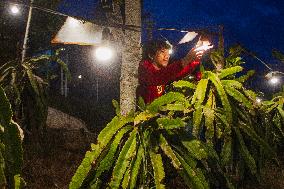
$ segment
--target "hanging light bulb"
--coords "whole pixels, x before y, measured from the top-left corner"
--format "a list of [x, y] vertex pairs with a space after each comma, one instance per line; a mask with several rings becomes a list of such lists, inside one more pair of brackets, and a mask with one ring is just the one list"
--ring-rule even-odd
[[275, 76], [272, 77], [272, 79], [271, 77], [269, 81], [270, 83], [275, 85], [275, 84], [279, 83], [279, 78]]
[[170, 55], [173, 54], [173, 49], [171, 48], [170, 47], [169, 52]]
[[113, 55], [114, 54], [112, 49], [110, 47], [106, 46], [102, 46], [98, 47], [95, 51], [95, 54], [96, 58], [100, 61], [107, 61], [112, 59]]
[[276, 71], [272, 71], [268, 73], [267, 73], [265, 77], [268, 79], [269, 83], [273, 84], [274, 85], [278, 84], [280, 82], [280, 78], [281, 74], [283, 74], [282, 72]]
[[166, 43], [170, 46], [169, 53], [170, 55], [173, 54], [174, 50], [173, 52], [173, 45], [165, 38], [166, 39]]
[[104, 28], [102, 32], [102, 42], [101, 46], [95, 49], [95, 55], [97, 59], [97, 60], [102, 61], [108, 61], [112, 59], [114, 55], [114, 51], [112, 47], [111, 49], [110, 43], [113, 39], [113, 37], [109, 28]]
[[261, 103], [262, 99], [258, 97], [257, 96], [256, 101], [257, 103]]
[[15, 15], [19, 14], [20, 10], [18, 6], [16, 5], [11, 5], [10, 8], [10, 12]]

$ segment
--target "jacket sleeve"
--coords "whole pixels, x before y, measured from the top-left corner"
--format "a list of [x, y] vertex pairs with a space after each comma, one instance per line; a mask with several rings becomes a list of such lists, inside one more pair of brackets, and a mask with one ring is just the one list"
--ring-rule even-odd
[[193, 71], [195, 67], [200, 63], [196, 61], [194, 61], [183, 68], [181, 62], [182, 61], [177, 61], [171, 64], [170, 64], [166, 67], [159, 70], [156, 70], [153, 65], [150, 65], [153, 63], [148, 62], [144, 62], [140, 63], [138, 71], [139, 77], [139, 82], [140, 84], [149, 86], [152, 85], [163, 85], [175, 80], [179, 79], [185, 76]]
[[193, 61], [183, 68], [180, 72], [176, 74], [176, 78], [175, 80], [181, 79], [182, 78], [193, 72], [200, 63], [200, 61], [196, 60]]

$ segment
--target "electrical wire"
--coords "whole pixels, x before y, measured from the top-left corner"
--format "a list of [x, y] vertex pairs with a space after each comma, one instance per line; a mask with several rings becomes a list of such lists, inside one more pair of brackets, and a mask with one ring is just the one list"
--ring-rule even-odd
[[[107, 27], [121, 28], [124, 29], [139, 32], [141, 32], [142, 26], [133, 25], [117, 24], [119, 23], [113, 24], [104, 24], [96, 23], [92, 20], [76, 16], [72, 16], [61, 12], [43, 7], [34, 5], [29, 5], [22, 3], [9, 2], [5, 1], [7, 2], [0, 2], [0, 4], [8, 4], [21, 6], [29, 8], [31, 8], [43, 11], [44, 12], [65, 17], [71, 17], [80, 21], [85, 22], [89, 22], [98, 25], [98, 26]], [[208, 28], [191, 29], [185, 30], [174, 28], [150, 28], [157, 31], [167, 30], [170, 31], [178, 31], [184, 33], [190, 32], [192, 31], [204, 33], [208, 33], [216, 35], [218, 33], [210, 32], [209, 32]], [[211, 28], [216, 28], [216, 26], [211, 26]]]
[[37, 9], [38, 10], [52, 14], [61, 16], [66, 17], [71, 17], [77, 20], [84, 22], [89, 22], [96, 25], [104, 27], [108, 27], [121, 28], [127, 30], [138, 32], [141, 32], [142, 27], [140, 26], [131, 25], [117, 24], [119, 23], [111, 24], [103, 24], [97, 23], [92, 20], [91, 20], [84, 18], [76, 16], [73, 16], [50, 9], [39, 6], [32, 5], [28, 5], [23, 3], [7, 2], [0, 2], [0, 4], [7, 4], [21, 6], [29, 8]]
[[[66, 17], [71, 17], [80, 21], [87, 22], [89, 22], [100, 26], [107, 27], [122, 28], [126, 30], [136, 31], [137, 32], [141, 32], [142, 26], [131, 25], [115, 24], [100, 24], [93, 22], [95, 21], [88, 20], [84, 18], [73, 16], [57, 11], [43, 7], [39, 6], [32, 5], [28, 5], [23, 3], [7, 2], [0, 2], [0, 4], [9, 4], [21, 6], [29, 8], [37, 9], [38, 10], [52, 14], [61, 16]], [[162, 30], [173, 31], [178, 31], [184, 33], [190, 32], [192, 31], [199, 32], [204, 33], [202, 32], [209, 33], [215, 35], [219, 34], [215, 32], [209, 32], [209, 30], [204, 28], [205, 29], [199, 29], [191, 30], [193, 29], [188, 30], [184, 30], [175, 28], [157, 28], [153, 30], [162, 31]], [[259, 58], [253, 53], [245, 49], [246, 52], [253, 57], [259, 61], [264, 65], [270, 70], [272, 71], [273, 69], [267, 65], [264, 61]]]

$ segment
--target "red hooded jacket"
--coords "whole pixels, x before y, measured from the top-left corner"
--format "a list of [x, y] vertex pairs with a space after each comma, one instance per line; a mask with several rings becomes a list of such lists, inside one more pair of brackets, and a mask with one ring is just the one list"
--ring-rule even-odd
[[175, 81], [180, 79], [193, 72], [194, 70], [200, 63], [199, 61], [194, 61], [189, 64], [185, 67], [183, 69], [181, 61], [177, 61], [165, 67], [157, 70], [153, 63], [148, 60], [144, 60], [139, 64], [138, 73], [138, 77], [139, 85], [137, 89], [137, 94], [138, 98], [140, 96], [144, 99], [145, 103], [150, 103], [155, 99], [163, 95], [165, 90], [165, 85], [172, 81]]

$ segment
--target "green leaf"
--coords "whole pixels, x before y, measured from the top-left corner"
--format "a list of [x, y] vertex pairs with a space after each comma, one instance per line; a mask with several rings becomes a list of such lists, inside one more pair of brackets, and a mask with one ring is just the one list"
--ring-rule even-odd
[[115, 116], [112, 120], [100, 133], [98, 137], [98, 141], [96, 145], [92, 145], [92, 151], [90, 151], [86, 152], [85, 157], [80, 165], [76, 171], [75, 175], [73, 176], [69, 186], [70, 189], [75, 189], [80, 188], [84, 180], [88, 174], [91, 169], [91, 164], [96, 161], [96, 160], [102, 152], [104, 148], [105, 148], [116, 133], [122, 127], [126, 124], [134, 120], [130, 117], [122, 117], [124, 116], [119, 117]]
[[195, 92], [192, 99], [191, 103], [194, 104], [195, 108], [195, 110], [193, 113], [193, 126], [194, 124], [193, 131], [193, 135], [197, 137], [199, 137], [200, 129], [203, 113], [202, 109], [203, 109], [202, 105], [201, 105], [203, 102], [204, 101], [207, 88], [208, 83], [208, 79], [201, 79], [198, 84]]
[[227, 77], [227, 76], [235, 74], [242, 71], [244, 69], [240, 66], [234, 66], [236, 67], [232, 67], [225, 69], [221, 70], [218, 76], [219, 76], [220, 79]]
[[218, 79], [217, 75], [211, 72], [208, 72], [208, 76], [209, 78], [215, 86], [217, 90], [219, 96], [221, 100], [225, 115], [226, 115], [226, 118], [229, 124], [232, 123], [232, 112], [230, 104], [224, 89], [219, 78]]
[[[4, 158], [2, 154], [2, 150], [0, 150], [0, 186], [5, 186], [7, 183], [5, 174], [4, 169], [5, 171], [5, 163]], [[4, 146], [2, 142], [1, 144], [3, 146]]]
[[166, 110], [169, 111], [184, 111], [185, 109], [185, 105], [181, 103], [176, 103], [174, 104], [167, 104], [166, 106]]
[[1, 139], [1, 161], [0, 176], [1, 176], [0, 180], [1, 184], [5, 184], [6, 180], [5, 176], [11, 180], [9, 181], [13, 181], [14, 177], [15, 176], [20, 174], [22, 169], [23, 161], [23, 153], [21, 137], [20, 132], [20, 127], [17, 123], [12, 120], [12, 111], [11, 106], [5, 93], [2, 87], [0, 87], [0, 117]]
[[223, 173], [224, 177], [225, 177], [226, 183], [228, 185], [226, 185], [228, 189], [235, 189], [235, 188], [230, 178], [229, 179], [229, 175], [228, 177], [226, 173]]
[[192, 99], [191, 103], [193, 104], [197, 103], [198, 104], [202, 104], [204, 100], [207, 88], [208, 80], [209, 79], [201, 79], [198, 84]]
[[80, 165], [76, 171], [75, 175], [73, 176], [71, 181], [69, 185], [69, 189], [79, 189], [81, 186], [84, 180], [88, 174], [91, 169], [91, 165], [94, 160], [96, 160], [101, 153], [101, 148], [100, 150], [99, 145], [96, 145], [92, 147], [93, 149], [93, 151], [87, 151], [83, 160]]
[[256, 101], [257, 94], [253, 91], [249, 90], [244, 90], [244, 94], [250, 99], [254, 101]]
[[[231, 126], [228, 122], [226, 118], [226, 114], [225, 116], [224, 113], [219, 113], [215, 112], [216, 117], [219, 119], [224, 126], [224, 128], [222, 129], [224, 132], [226, 136], [230, 136], [231, 134]], [[218, 124], [217, 125], [218, 127]]]
[[277, 50], [273, 50], [272, 53], [273, 57], [279, 59], [283, 64], [284, 62], [284, 54]]
[[115, 111], [117, 116], [121, 116], [120, 107], [119, 103], [117, 103], [119, 102], [113, 99], [112, 101], [113, 107], [114, 105]]
[[208, 98], [208, 99], [204, 108], [203, 107], [203, 112], [205, 120], [206, 134], [206, 140], [208, 143], [212, 143], [213, 142], [212, 139], [214, 135], [214, 118], [215, 120], [214, 109], [216, 105], [215, 98], [215, 97], [212, 90], [211, 89]]
[[123, 127], [116, 135], [113, 141], [110, 146], [110, 148], [107, 154], [104, 158], [100, 163], [98, 168], [96, 169], [96, 173], [94, 179], [95, 180], [105, 171], [109, 170], [111, 167], [114, 161], [114, 156], [117, 150], [118, 146], [120, 143], [123, 136], [134, 127], [130, 126], [125, 126], [127, 127]]
[[283, 138], [284, 136], [284, 132], [282, 128], [281, 119], [280, 113], [279, 115], [278, 113], [273, 116], [273, 121], [274, 125], [278, 128]]
[[139, 97], [138, 100], [138, 107], [142, 110], [144, 111], [146, 109], [146, 105], [142, 97]]
[[165, 185], [163, 184], [165, 176], [164, 168], [162, 160], [162, 156], [159, 154], [157, 154], [152, 151], [149, 152], [153, 169], [154, 174], [154, 178], [156, 187], [156, 189], [164, 189], [165, 187]]
[[280, 114], [282, 118], [283, 119], [284, 119], [284, 115], [283, 106], [283, 102], [281, 105], [280, 103], [277, 107], [277, 109]]
[[9, 124], [12, 118], [12, 114], [13, 114], [11, 107], [11, 106], [5, 93], [2, 87], [0, 87], [0, 105], [1, 103], [0, 110], [0, 118], [1, 122], [5, 122], [1, 124], [7, 124], [5, 125]]
[[124, 175], [121, 186], [123, 189], [127, 189], [130, 183], [129, 181], [130, 181], [131, 172], [132, 166], [131, 162], [127, 169]]
[[177, 81], [173, 82], [173, 86], [176, 88], [184, 88], [195, 89], [196, 87], [196, 85], [188, 81], [182, 80]]
[[231, 87], [239, 89], [241, 89], [243, 85], [241, 85], [243, 84], [235, 80], [221, 80], [222, 85], [226, 87]]
[[146, 110], [142, 112], [137, 115], [134, 119], [134, 125], [137, 125], [142, 122], [147, 121], [152, 118], [158, 115], [155, 113], [151, 113], [150, 111]]
[[147, 110], [148, 110], [153, 113], [157, 113], [159, 111], [160, 107], [164, 106], [164, 105], [172, 103], [177, 101], [182, 102], [184, 102], [186, 100], [184, 95], [180, 93], [176, 92], [170, 92], [156, 99], [150, 104], [147, 106]]
[[254, 70], [249, 70], [246, 74], [238, 78], [236, 78], [236, 81], [243, 83], [245, 82], [256, 73], [255, 72]]
[[32, 71], [30, 67], [26, 65], [24, 66], [26, 70], [26, 72], [27, 74], [31, 85], [33, 89], [37, 95], [40, 95], [40, 90], [38, 86], [38, 83], [35, 77], [35, 76]]
[[16, 174], [18, 175], [14, 175], [14, 183], [15, 187], [13, 188], [17, 189], [24, 188], [25, 184], [26, 184], [24, 180], [22, 179], [24, 178], [21, 178], [20, 174]]
[[213, 110], [210, 108], [205, 107], [203, 110], [204, 115], [205, 119], [206, 133], [206, 141], [208, 142], [212, 142], [212, 140], [214, 136], [214, 110]]
[[235, 45], [229, 48], [229, 57], [236, 57], [237, 55], [237, 57], [241, 55], [241, 54], [244, 50], [243, 47], [242, 47], [239, 45]]
[[240, 92], [236, 89], [231, 87], [225, 87], [226, 92], [236, 100], [249, 109], [252, 109], [253, 107], [252, 103]]
[[277, 157], [276, 152], [270, 147], [268, 143], [263, 140], [255, 131], [252, 127], [252, 126], [246, 124], [242, 122], [241, 121], [239, 125], [243, 132], [247, 134], [249, 137], [250, 135], [251, 140], [255, 141], [261, 148], [265, 150], [267, 154], [272, 156], [273, 157]]
[[29, 63], [39, 62], [43, 60], [48, 60], [52, 57], [49, 55], [39, 55], [41, 56], [36, 56], [31, 58], [24, 62], [25, 66], [26, 65]]
[[197, 158], [194, 157], [190, 154], [192, 153], [187, 150], [183, 150], [185, 149], [180, 146], [173, 145], [173, 146], [175, 149], [174, 153], [175, 153], [178, 158], [178, 155], [180, 155], [184, 160], [191, 168], [195, 168], [197, 165]]
[[211, 52], [210, 57], [210, 58], [212, 62], [217, 69], [218, 65], [217, 67], [218, 64], [219, 66], [220, 62], [223, 62], [224, 58], [222, 54], [221, 54], [218, 50], [216, 51]]
[[4, 127], [4, 134], [3, 139], [5, 146], [5, 157], [7, 169], [8, 172], [13, 176], [21, 173], [23, 162], [23, 154], [22, 143], [19, 129], [19, 125], [12, 120], [9, 125], [5, 126]]
[[90, 189], [100, 189], [101, 187], [102, 181], [99, 179], [98, 178], [95, 182], [90, 184]]
[[181, 175], [182, 175], [186, 183], [190, 188], [195, 189], [209, 189], [209, 185], [200, 169], [195, 169], [189, 166], [179, 154], [177, 154], [177, 158], [178, 157], [181, 164], [184, 169], [184, 171], [181, 171]]
[[0, 83], [2, 83], [7, 77], [8, 76], [9, 78], [10, 74], [12, 76], [12, 80], [11, 83], [13, 83], [14, 79], [13, 75], [14, 76], [15, 75], [13, 71], [14, 67], [10, 66], [12, 67], [8, 67], [8, 68], [4, 70], [0, 70]]
[[214, 160], [214, 162], [219, 164], [220, 160], [220, 159], [217, 153], [212, 144], [201, 143], [202, 145], [202, 147], [206, 152], [209, 160], [209, 156], [211, 160]]
[[133, 118], [132, 116], [122, 117], [124, 116], [119, 117], [115, 116], [112, 121], [102, 130], [98, 136], [97, 141], [98, 139], [98, 143], [101, 147], [105, 147], [117, 131], [125, 125], [131, 122], [133, 122]]
[[203, 145], [201, 141], [199, 140], [193, 139], [195, 140], [186, 141], [182, 141], [182, 143], [194, 158], [199, 159], [197, 160], [207, 159], [208, 155], [206, 150], [203, 147]]
[[62, 61], [59, 57], [54, 57], [56, 58], [56, 62], [60, 65], [66, 75], [68, 80], [71, 80], [71, 74], [68, 68], [68, 65]]
[[111, 182], [109, 184], [110, 187], [113, 188], [119, 188], [121, 181], [129, 165], [131, 160], [136, 154], [136, 139], [137, 131], [135, 128], [130, 134], [129, 138], [128, 139], [124, 145], [120, 153], [117, 161], [113, 170]]
[[236, 135], [238, 139], [238, 141], [240, 145], [240, 150], [241, 154], [245, 161], [247, 165], [250, 169], [251, 172], [254, 176], [257, 172], [257, 169], [255, 160], [254, 159], [247, 148], [244, 141], [239, 129], [237, 127], [233, 127], [235, 131]]
[[134, 163], [131, 174], [130, 183], [130, 187], [128, 188], [132, 189], [135, 188], [138, 174], [139, 173], [142, 160], [143, 156], [144, 150], [142, 145], [140, 145], [138, 151], [135, 162]]
[[197, 106], [194, 112], [193, 113], [193, 135], [198, 138], [199, 137], [201, 124], [202, 119], [203, 115], [203, 111], [201, 110], [203, 110], [202, 106]]
[[[269, 113], [276, 108], [277, 108], [278, 104], [277, 103], [273, 103], [270, 105], [266, 106], [266, 108], [265, 112], [268, 113]], [[264, 102], [263, 101], [263, 103], [264, 103]], [[271, 107], [268, 107], [269, 106]]]
[[180, 169], [181, 164], [175, 154], [171, 147], [168, 143], [164, 136], [161, 133], [160, 136], [159, 144], [164, 153], [170, 158], [168, 159], [171, 159], [173, 165], [177, 170]]
[[227, 58], [226, 59], [227, 67], [230, 66], [235, 66], [240, 65], [244, 63], [244, 60], [243, 62], [241, 57], [229, 57]]
[[231, 137], [226, 137], [222, 148], [221, 155], [221, 160], [222, 160], [221, 162], [223, 166], [229, 166], [232, 161], [232, 141]]
[[166, 118], [159, 118], [156, 120], [158, 124], [160, 130], [161, 129], [165, 129], [167, 130], [172, 129], [176, 129], [185, 127], [185, 122], [183, 122], [181, 118], [175, 118], [177, 119], [170, 118], [164, 117]]

